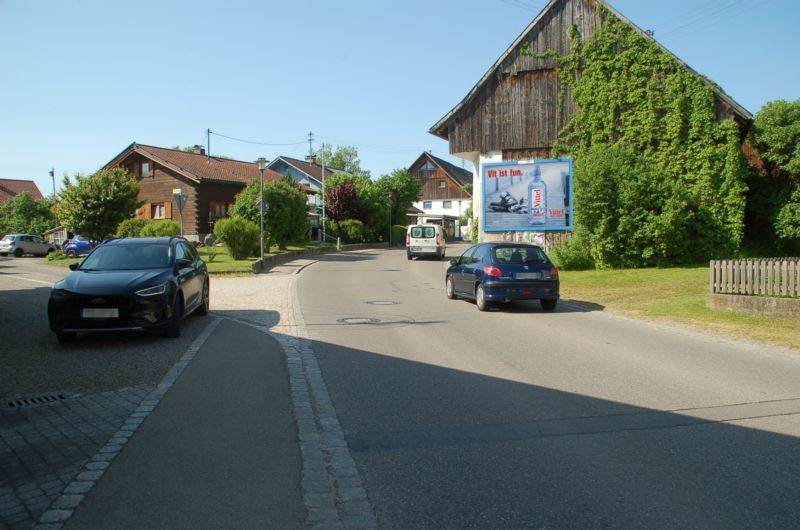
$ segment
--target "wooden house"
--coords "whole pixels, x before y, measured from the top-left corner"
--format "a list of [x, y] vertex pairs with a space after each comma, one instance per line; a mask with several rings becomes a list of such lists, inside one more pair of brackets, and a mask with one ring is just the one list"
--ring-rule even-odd
[[[147, 219], [171, 219], [178, 222], [183, 221], [183, 233], [188, 239], [201, 241], [205, 235], [213, 232], [213, 224], [217, 219], [227, 216], [229, 209], [234, 205], [236, 195], [242, 191], [250, 181], [261, 179], [257, 163], [232, 160], [207, 155], [202, 147], [196, 145], [193, 152], [162, 148], [132, 143], [102, 168], [123, 167], [136, 177], [140, 187], [139, 199], [145, 203], [136, 213], [137, 217]], [[181, 189], [185, 203], [180, 213], [173, 200], [173, 191]], [[264, 182], [281, 179], [281, 175], [269, 169], [264, 169]]]
[[421, 181], [421, 190], [419, 200], [413, 203], [413, 207], [422, 211], [417, 216], [416, 222], [441, 224], [445, 229], [445, 233], [450, 237], [461, 237], [461, 228], [457, 220], [469, 207], [471, 199], [472, 171], [461, 168], [429, 153], [424, 151], [408, 168], [409, 173]]
[[[561, 130], [576, 112], [575, 103], [569, 98], [569, 86], [563, 86], [556, 70], [556, 60], [548, 52], [564, 56], [569, 53], [572, 41], [569, 30], [574, 26], [585, 41], [601, 27], [604, 14], [602, 7], [671, 56], [710, 87], [714, 95], [718, 120], [733, 120], [740, 125], [743, 137], [753, 116], [716, 85], [695, 72], [654, 40], [651, 34], [642, 30], [602, 0], [550, 0], [544, 8], [458, 104], [429, 129], [431, 134], [448, 141], [450, 154], [471, 161], [475, 169], [473, 180], [474, 212], [482, 210], [481, 172], [484, 164], [509, 160], [529, 160], [549, 158]], [[566, 96], [559, 102], [563, 90]]]

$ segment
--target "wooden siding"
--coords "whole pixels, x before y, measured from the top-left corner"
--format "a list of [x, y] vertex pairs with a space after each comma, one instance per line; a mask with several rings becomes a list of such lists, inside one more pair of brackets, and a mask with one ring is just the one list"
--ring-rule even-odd
[[[575, 112], [575, 106], [567, 91], [562, 111], [558, 113], [558, 104], [562, 84], [557, 75], [553, 59], [520, 54], [518, 50], [509, 55], [499, 68], [498, 72], [448, 125], [450, 153], [528, 150], [539, 152], [548, 151], [553, 146], [561, 129]], [[574, 24], [584, 39], [593, 34], [599, 23], [594, 3], [583, 0], [565, 0], [552, 7], [529, 36], [528, 49], [539, 54], [551, 49], [561, 55], [568, 54], [571, 44], [567, 29]]]
[[[420, 170], [418, 163], [417, 167], [410, 168], [409, 173], [420, 180], [422, 184], [419, 200], [438, 200], [457, 199], [470, 200], [470, 195], [443, 170], [437, 166], [435, 170], [428, 170], [424, 171]], [[445, 188], [439, 188], [439, 182], [445, 180]]]
[[[140, 186], [139, 200], [146, 202], [137, 213], [140, 217], [151, 218], [151, 205], [165, 203], [166, 217], [180, 223], [181, 215], [173, 202], [173, 189], [181, 188], [186, 199], [183, 211], [183, 233], [188, 236], [210, 233], [209, 221], [210, 205], [211, 201], [233, 203], [236, 195], [244, 189], [244, 185], [236, 184], [198, 183], [156, 163], [140, 155], [133, 155], [126, 163], [126, 168], [135, 175]], [[141, 162], [150, 162], [151, 171], [149, 175], [140, 175]]]

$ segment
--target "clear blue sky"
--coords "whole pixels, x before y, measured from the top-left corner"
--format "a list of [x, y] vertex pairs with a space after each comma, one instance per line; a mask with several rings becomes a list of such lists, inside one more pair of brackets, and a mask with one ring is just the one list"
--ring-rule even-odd
[[[54, 166], [59, 189], [63, 174], [93, 173], [134, 141], [164, 147], [206, 144], [205, 129], [227, 136], [263, 143], [295, 145], [254, 145], [211, 136], [211, 152], [242, 160], [283, 155], [301, 157], [308, 151], [307, 133], [315, 132], [314, 148], [321, 143], [358, 146], [362, 166], [376, 177], [412, 163], [424, 149], [460, 165], [460, 161], [449, 156], [447, 143], [427, 133], [428, 129], [458, 103], [546, 4], [545, 0], [352, 0], [218, 1], [0, 0], [0, 178], [34, 180], [45, 195], [53, 193], [49, 170]], [[728, 94], [753, 113], [773, 99], [800, 99], [800, 1], [790, 0], [611, 0], [611, 5], [643, 29], [655, 30], [655, 38], [696, 70], [717, 82]]]

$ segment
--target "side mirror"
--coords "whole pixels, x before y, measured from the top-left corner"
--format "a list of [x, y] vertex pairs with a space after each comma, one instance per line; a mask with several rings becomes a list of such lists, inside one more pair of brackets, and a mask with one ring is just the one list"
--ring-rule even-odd
[[69, 265], [69, 269], [72, 271], [74, 271], [78, 269], [79, 264], [77, 263], [70, 263]]
[[176, 260], [176, 264], [179, 268], [183, 268], [192, 266], [193, 262], [191, 259], [182, 258]]
[[449, 262], [451, 266], [455, 266], [458, 265], [458, 259], [456, 258], [451, 258], [449, 261]]

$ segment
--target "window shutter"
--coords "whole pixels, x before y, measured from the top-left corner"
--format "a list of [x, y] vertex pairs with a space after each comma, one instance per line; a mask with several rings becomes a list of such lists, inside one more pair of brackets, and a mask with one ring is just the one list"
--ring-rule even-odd
[[169, 201], [165, 203], [165, 219], [172, 219], [172, 201]]
[[146, 219], [151, 219], [152, 217], [152, 204], [145, 204], [143, 207], [144, 212], [144, 216], [142, 216]]

